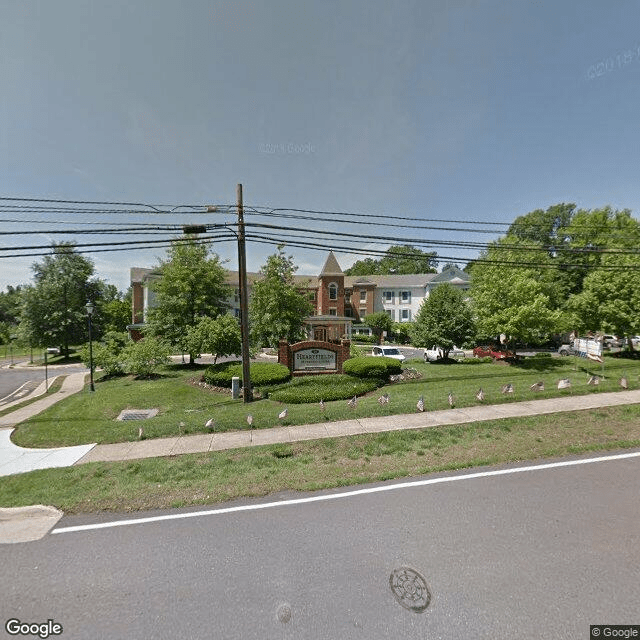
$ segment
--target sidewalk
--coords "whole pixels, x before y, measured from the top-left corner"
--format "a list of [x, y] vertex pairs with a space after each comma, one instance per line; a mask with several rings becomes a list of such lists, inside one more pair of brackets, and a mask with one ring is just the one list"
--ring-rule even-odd
[[184, 454], [281, 443], [391, 431], [460, 424], [503, 418], [519, 417], [640, 403], [640, 390], [633, 390], [538, 400], [496, 405], [485, 405], [420, 413], [367, 418], [303, 425], [277, 427], [261, 430], [248, 430], [174, 437], [113, 444], [96, 445], [75, 464], [91, 462], [125, 460]]
[[[27, 449], [16, 446], [10, 441], [10, 434], [17, 424], [39, 413], [56, 402], [84, 389], [85, 373], [73, 373], [66, 378], [60, 391], [43, 397], [29, 405], [0, 418], [0, 477], [40, 469], [69, 466], [91, 462], [127, 460], [185, 454], [299, 441], [438, 426], [461, 424], [502, 418], [519, 417], [640, 403], [640, 390], [613, 392], [518, 402], [496, 405], [478, 405], [469, 407], [409, 414], [355, 419], [306, 425], [284, 426], [261, 430], [248, 430], [184, 436], [99, 445], [93, 444], [51, 449]], [[42, 385], [28, 397], [45, 394]]]
[[11, 442], [10, 437], [14, 427], [21, 422], [39, 413], [59, 401], [83, 389], [86, 373], [75, 373], [66, 377], [59, 391], [45, 395], [45, 384], [41, 384], [33, 393], [26, 397], [6, 405], [2, 409], [17, 405], [30, 398], [42, 396], [39, 400], [6, 415], [0, 417], [0, 477], [39, 469], [71, 466], [88, 453], [96, 445], [92, 444], [50, 449], [30, 449], [18, 447]]

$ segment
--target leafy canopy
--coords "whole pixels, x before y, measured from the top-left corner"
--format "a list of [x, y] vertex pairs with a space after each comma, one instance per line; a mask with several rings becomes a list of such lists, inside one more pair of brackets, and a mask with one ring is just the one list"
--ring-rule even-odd
[[423, 301], [413, 324], [412, 331], [414, 345], [418, 347], [431, 347], [435, 345], [443, 349], [445, 359], [449, 352], [454, 346], [461, 345], [473, 339], [475, 332], [475, 326], [472, 311], [462, 291], [448, 283], [442, 283], [430, 292], [429, 297]]
[[151, 289], [155, 296], [155, 306], [150, 310], [147, 320], [147, 330], [149, 334], [162, 337], [173, 346], [189, 354], [191, 363], [197, 356], [197, 350], [191, 351], [187, 337], [189, 327], [194, 327], [200, 318], [207, 317], [216, 318], [226, 310], [226, 300], [231, 290], [225, 283], [225, 271], [216, 254], [209, 255], [209, 244], [201, 241], [194, 235], [188, 235], [183, 238], [176, 239], [169, 250], [167, 259], [161, 262], [158, 268], [159, 278], [151, 284]]
[[260, 270], [262, 277], [254, 283], [250, 303], [250, 326], [251, 340], [255, 347], [269, 346], [276, 349], [281, 338], [291, 342], [296, 342], [304, 337], [303, 320], [313, 312], [313, 307], [306, 296], [295, 287], [293, 275], [297, 269], [293, 262], [292, 256], [285, 256], [283, 245], [279, 245], [276, 253], [268, 257], [266, 263]]
[[367, 258], [357, 261], [349, 268], [344, 271], [345, 275], [378, 275], [401, 274], [412, 274], [435, 273], [437, 252], [425, 252], [408, 244], [406, 245], [394, 245], [387, 249], [386, 254], [380, 259]]

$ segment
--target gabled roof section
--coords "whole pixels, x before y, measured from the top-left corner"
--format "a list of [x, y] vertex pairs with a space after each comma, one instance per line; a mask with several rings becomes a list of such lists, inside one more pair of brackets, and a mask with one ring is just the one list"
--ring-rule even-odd
[[345, 276], [332, 251], [330, 251], [326, 261], [322, 270], [319, 277], [326, 276]]
[[454, 266], [450, 265], [440, 273], [435, 276], [432, 281], [434, 283], [444, 282], [461, 283], [459, 282], [469, 283], [471, 279], [469, 274]]

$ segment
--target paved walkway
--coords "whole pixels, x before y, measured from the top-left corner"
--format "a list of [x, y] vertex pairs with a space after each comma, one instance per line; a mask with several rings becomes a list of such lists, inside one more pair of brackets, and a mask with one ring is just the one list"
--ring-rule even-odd
[[[93, 444], [51, 449], [27, 449], [16, 446], [10, 441], [10, 435], [16, 425], [42, 411], [58, 401], [82, 390], [85, 384], [86, 373], [73, 373], [65, 378], [60, 391], [46, 395], [43, 384], [28, 397], [43, 396], [29, 405], [0, 418], [0, 477], [40, 469], [69, 466], [89, 462], [127, 460], [221, 450], [234, 448], [390, 431], [469, 423], [500, 418], [519, 417], [620, 405], [640, 403], [640, 390], [632, 390], [518, 402], [496, 405], [479, 405], [462, 408], [410, 414], [355, 419], [306, 425], [284, 426], [261, 430], [249, 430], [184, 436], [100, 445]], [[2, 409], [24, 402], [23, 398]]]
[[[86, 373], [75, 373], [66, 377], [60, 390], [46, 395], [45, 383], [41, 385], [29, 396], [3, 406], [2, 411], [37, 396], [43, 396], [34, 402], [13, 412], [0, 417], [0, 476], [10, 475], [40, 469], [71, 466], [83, 457], [95, 446], [94, 444], [48, 449], [30, 449], [18, 447], [11, 442], [10, 437], [14, 427], [21, 422], [39, 413], [59, 401], [83, 389]], [[53, 381], [49, 380], [49, 388]]]
[[640, 403], [640, 390], [634, 390], [537, 400], [496, 405], [480, 405], [469, 407], [420, 413], [356, 419], [305, 425], [277, 427], [261, 430], [250, 430], [183, 436], [94, 446], [78, 463], [124, 460], [212, 451], [252, 446], [256, 446], [397, 430], [418, 429], [432, 426], [453, 425], [502, 418], [521, 417], [611, 406]]

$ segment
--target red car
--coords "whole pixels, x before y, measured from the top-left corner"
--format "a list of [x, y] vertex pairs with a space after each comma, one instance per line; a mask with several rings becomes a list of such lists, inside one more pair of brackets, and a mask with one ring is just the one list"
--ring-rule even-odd
[[473, 357], [490, 357], [496, 360], [509, 360], [511, 359], [516, 360], [517, 356], [514, 352], [507, 350], [499, 349], [495, 347], [485, 346], [478, 346], [473, 349]]

